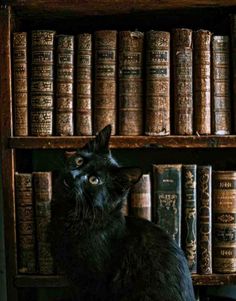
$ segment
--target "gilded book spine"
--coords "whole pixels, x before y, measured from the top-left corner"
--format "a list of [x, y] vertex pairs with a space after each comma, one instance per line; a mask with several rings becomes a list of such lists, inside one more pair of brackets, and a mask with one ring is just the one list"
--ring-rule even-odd
[[234, 112], [232, 117], [234, 121], [234, 133], [236, 133], [236, 14], [232, 14], [231, 17], [231, 52], [232, 70], [232, 78], [233, 84], [232, 82], [233, 90], [233, 108]]
[[146, 107], [145, 130], [146, 135], [170, 135], [170, 33], [161, 31], [152, 31], [154, 30], [147, 32], [146, 43]]
[[212, 103], [213, 110], [212, 114], [213, 120], [212, 124], [213, 128], [212, 130], [213, 134], [225, 135], [231, 133], [231, 110], [230, 87], [230, 74], [229, 51], [229, 36], [213, 36], [212, 41], [212, 87], [213, 89], [212, 93], [212, 97], [213, 105]]
[[56, 134], [62, 136], [74, 135], [73, 111], [73, 95], [74, 73], [74, 36], [64, 35], [57, 35], [57, 57], [56, 68], [57, 66], [56, 75]]
[[94, 135], [108, 124], [112, 124], [112, 135], [116, 134], [116, 91], [116, 67], [117, 45], [117, 31], [111, 30], [100, 30], [95, 32], [95, 76], [94, 103], [93, 117], [94, 123]]
[[137, 31], [121, 31], [119, 34], [119, 50], [118, 54], [119, 60], [119, 134], [124, 136], [129, 135], [143, 135], [143, 53], [144, 33]]
[[183, 28], [178, 28], [173, 31], [173, 69], [174, 91], [174, 130], [175, 134], [182, 135], [191, 135], [193, 132], [193, 92], [192, 77], [193, 73], [192, 60], [193, 51], [192, 48], [192, 30]]
[[35, 136], [49, 136], [53, 134], [53, 104], [54, 106], [53, 97], [54, 90], [53, 87], [53, 70], [54, 54], [53, 56], [54, 38], [55, 32], [46, 30], [36, 30], [32, 32], [32, 47], [31, 90], [31, 122], [30, 120], [31, 128], [31, 134]]
[[236, 202], [236, 171], [215, 171], [213, 174], [213, 272], [218, 273], [236, 273]]
[[197, 134], [211, 134], [211, 32], [204, 30], [199, 30], [194, 33], [194, 70], [194, 104], [195, 120], [195, 124], [194, 129]]
[[28, 78], [27, 65], [27, 32], [17, 32], [13, 34], [13, 90], [14, 112], [14, 136], [28, 136], [28, 86], [27, 82]]
[[92, 74], [92, 35], [89, 33], [82, 33], [77, 36], [77, 67], [76, 72], [77, 84], [76, 93], [77, 97], [76, 102], [76, 135], [92, 135]]

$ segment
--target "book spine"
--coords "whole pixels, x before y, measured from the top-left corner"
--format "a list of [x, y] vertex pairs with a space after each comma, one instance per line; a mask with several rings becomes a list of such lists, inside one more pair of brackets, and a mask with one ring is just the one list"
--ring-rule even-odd
[[150, 174], [143, 174], [141, 178], [132, 188], [130, 192], [130, 215], [131, 215], [146, 219], [151, 221], [152, 216], [151, 211], [151, 187]]
[[77, 84], [76, 93], [77, 97], [76, 102], [76, 135], [92, 135], [92, 35], [89, 33], [82, 33], [77, 36], [77, 62], [76, 75], [77, 81], [76, 79]]
[[34, 210], [32, 192], [32, 175], [29, 173], [21, 173], [15, 172], [15, 194], [16, 212], [17, 230], [18, 262], [18, 269], [19, 273], [23, 273], [30, 274], [36, 272], [36, 255], [35, 232], [35, 227]]
[[229, 36], [213, 36], [212, 41], [212, 89], [213, 89], [212, 93], [213, 111], [212, 118], [213, 116], [212, 124], [213, 128], [212, 130], [213, 134], [225, 135], [231, 133], [231, 110], [230, 87], [230, 74], [229, 51]]
[[197, 181], [198, 197], [197, 195], [198, 203], [198, 229], [197, 227], [198, 234], [197, 238], [198, 244], [198, 272], [201, 274], [212, 274], [212, 168], [209, 164], [205, 166], [198, 166], [197, 171]]
[[34, 136], [48, 136], [52, 135], [53, 131], [53, 104], [54, 106], [53, 97], [54, 90], [53, 87], [53, 72], [54, 54], [53, 56], [54, 38], [55, 32], [47, 30], [36, 30], [32, 32], [32, 47], [31, 51], [32, 55], [31, 67], [31, 115], [30, 113], [31, 121], [30, 120], [31, 128], [31, 134]]
[[236, 202], [236, 171], [215, 171], [213, 174], [213, 241], [213, 272], [218, 273], [235, 273], [236, 271]]
[[13, 91], [14, 113], [14, 136], [28, 136], [28, 86], [27, 79], [28, 81], [27, 62], [27, 32], [14, 32], [13, 35]]
[[94, 102], [93, 118], [94, 122], [94, 135], [108, 124], [112, 124], [112, 135], [116, 135], [116, 118], [117, 114], [116, 101], [116, 67], [117, 45], [117, 31], [113, 30], [100, 30], [95, 32], [95, 75]]
[[153, 165], [153, 172], [154, 194], [154, 221], [161, 227], [166, 230], [177, 243], [180, 247], [181, 241], [181, 207], [182, 191], [181, 187], [182, 165], [180, 164], [163, 164], [161, 165]]
[[192, 64], [193, 60], [192, 39], [192, 30], [183, 28], [176, 28], [173, 32], [173, 70], [174, 92], [174, 130], [175, 134], [184, 135], [191, 135], [193, 132], [193, 88], [192, 81], [193, 69]]
[[183, 233], [182, 237], [183, 247], [188, 263], [190, 271], [193, 273], [197, 273], [197, 165], [193, 164], [187, 164], [182, 166], [183, 196], [183, 200], [182, 204], [183, 210], [182, 209], [183, 214], [182, 225]]
[[145, 135], [170, 135], [170, 32], [156, 31], [152, 30], [147, 32], [146, 43], [146, 102]]
[[73, 96], [74, 74], [74, 36], [64, 35], [58, 35], [56, 40], [57, 42], [57, 57], [56, 68], [57, 66], [56, 75], [56, 116], [55, 120], [56, 126], [56, 134], [62, 136], [69, 136], [74, 134], [73, 111]]
[[119, 31], [119, 53], [118, 51], [119, 68], [119, 134], [124, 136], [131, 135], [143, 135], [143, 55], [144, 33], [137, 31]]
[[199, 30], [194, 32], [193, 38], [194, 50], [194, 78], [193, 76], [194, 84], [194, 100], [195, 122], [195, 126], [194, 126], [196, 134], [211, 134], [211, 32], [206, 30]]
[[232, 117], [234, 121], [234, 133], [236, 133], [236, 14], [232, 14], [231, 17], [230, 23], [231, 23], [230, 37], [231, 41], [231, 52], [232, 70], [232, 78], [233, 96], [233, 108], [234, 112]]

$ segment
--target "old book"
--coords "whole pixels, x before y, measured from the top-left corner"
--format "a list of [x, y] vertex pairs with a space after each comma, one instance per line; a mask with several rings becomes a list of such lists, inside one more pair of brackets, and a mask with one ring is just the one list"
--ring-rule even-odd
[[233, 114], [232, 118], [234, 121], [234, 134], [236, 131], [236, 14], [233, 14], [230, 16], [231, 20], [230, 19], [231, 27], [230, 37], [231, 41], [231, 52], [232, 70], [232, 78], [233, 96]]
[[33, 172], [33, 183], [35, 204], [36, 226], [37, 247], [38, 263], [38, 268], [39, 274], [53, 274], [54, 270], [54, 266], [50, 248], [50, 243], [48, 235], [48, 227], [50, 223], [51, 217], [51, 211], [52, 189], [52, 172]]
[[112, 124], [112, 135], [116, 134], [117, 109], [116, 98], [116, 71], [117, 43], [117, 31], [113, 30], [100, 30], [95, 31], [94, 38], [95, 60], [94, 91], [94, 99], [93, 114], [94, 130], [94, 134], [98, 132], [108, 124]]
[[49, 136], [53, 134], [53, 115], [54, 97], [53, 74], [54, 52], [53, 54], [54, 46], [54, 40], [55, 32], [48, 30], [33, 30], [31, 37], [31, 57], [32, 55], [31, 64], [31, 103], [30, 109], [31, 113], [30, 115], [31, 135], [36, 136]]
[[193, 75], [194, 87], [194, 113], [195, 117], [194, 124], [194, 129], [195, 133], [200, 134], [211, 134], [211, 36], [211, 32], [206, 30], [199, 30], [194, 32], [193, 37], [194, 56], [193, 63], [194, 71]]
[[229, 41], [229, 36], [213, 36], [212, 41], [212, 111], [212, 133], [218, 135], [223, 135], [231, 133], [231, 106], [230, 83], [230, 74], [229, 51], [230, 46]]
[[32, 173], [21, 173], [15, 172], [15, 192], [16, 214], [17, 233], [18, 261], [18, 269], [19, 273], [26, 273], [30, 274], [36, 272], [36, 255], [35, 232], [35, 223], [34, 208], [32, 190]]
[[198, 193], [197, 191], [198, 209], [197, 207], [198, 217], [197, 231], [198, 233], [197, 238], [198, 244], [197, 249], [198, 247], [198, 273], [203, 274], [212, 274], [212, 166], [208, 165], [204, 166], [198, 166], [197, 171], [197, 185]]
[[157, 165], [153, 164], [153, 193], [154, 221], [155, 222], [169, 233], [176, 242], [180, 245], [181, 243], [181, 213], [182, 203], [181, 205], [182, 193], [181, 181], [182, 175], [182, 164], [165, 164]]
[[151, 30], [147, 32], [146, 37], [146, 98], [145, 121], [145, 135], [170, 135], [170, 33], [168, 32]]
[[28, 85], [27, 80], [28, 82], [27, 59], [27, 32], [14, 32], [13, 35], [13, 57], [12, 61], [13, 81], [13, 99], [14, 107], [13, 105], [14, 113], [14, 136], [28, 136]]
[[56, 134], [62, 136], [70, 136], [74, 134], [73, 109], [73, 95], [74, 73], [74, 36], [68, 35], [58, 35], [56, 38], [56, 99], [56, 103], [55, 107], [56, 109], [55, 124]]
[[143, 174], [139, 181], [131, 188], [130, 195], [130, 213], [128, 214], [138, 217], [146, 219], [151, 221], [152, 217], [151, 208], [151, 185], [150, 174]]
[[173, 73], [174, 95], [174, 133], [180, 135], [191, 135], [193, 132], [193, 82], [192, 84], [193, 69], [192, 62], [193, 64], [192, 34], [192, 30], [184, 28], [176, 28], [173, 32]]
[[92, 34], [88, 33], [82, 33], [77, 35], [77, 51], [76, 58], [77, 56], [76, 78], [77, 78], [76, 83], [76, 107], [75, 111], [76, 117], [76, 135], [92, 135], [93, 131], [92, 130]]
[[197, 273], [197, 164], [184, 164], [182, 167], [182, 209], [183, 207], [182, 214], [182, 247], [186, 255], [190, 271], [193, 273]]
[[119, 68], [118, 72], [119, 76], [119, 135], [143, 135], [143, 56], [144, 34], [139, 31], [119, 31], [119, 49], [118, 54]]
[[214, 171], [213, 174], [213, 243], [213, 273], [235, 273], [236, 271], [236, 202], [236, 171]]

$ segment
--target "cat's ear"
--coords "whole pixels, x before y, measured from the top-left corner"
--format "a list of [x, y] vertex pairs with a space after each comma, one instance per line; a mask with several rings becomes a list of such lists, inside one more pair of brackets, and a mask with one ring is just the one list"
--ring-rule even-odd
[[101, 153], [105, 153], [109, 152], [109, 139], [110, 141], [111, 132], [112, 128], [110, 124], [105, 127], [99, 132], [98, 133], [95, 138], [94, 147], [94, 151], [97, 152]]
[[118, 180], [119, 181], [120, 181], [123, 187], [126, 188], [126, 189], [131, 187], [139, 181], [142, 176], [143, 173], [141, 168], [137, 167], [119, 167], [116, 175]]

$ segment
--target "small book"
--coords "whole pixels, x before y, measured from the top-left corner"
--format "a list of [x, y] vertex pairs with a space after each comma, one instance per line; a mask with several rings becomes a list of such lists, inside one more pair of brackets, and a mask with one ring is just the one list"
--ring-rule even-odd
[[234, 133], [236, 133], [236, 14], [233, 14], [229, 17], [231, 17], [230, 21], [231, 25], [230, 34], [231, 53], [232, 75], [232, 79], [233, 97], [233, 113], [234, 111], [232, 118], [234, 121]]

